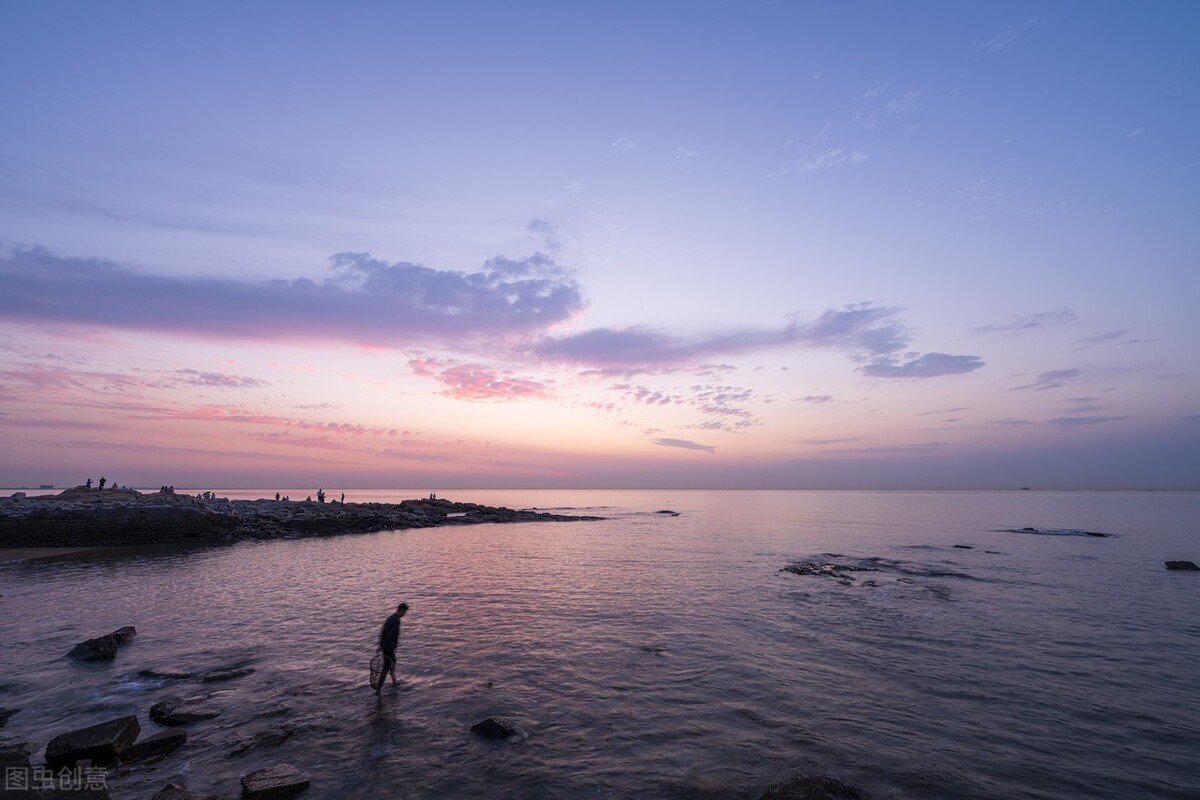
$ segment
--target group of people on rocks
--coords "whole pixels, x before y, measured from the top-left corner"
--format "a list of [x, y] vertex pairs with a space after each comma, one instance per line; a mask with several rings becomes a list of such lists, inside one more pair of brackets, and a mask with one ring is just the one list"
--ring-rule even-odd
[[[129, 490], [130, 486], [118, 486], [116, 482], [111, 482], [110, 490]], [[98, 482], [98, 489], [103, 490], [108, 482], [106, 477], [101, 477]], [[85, 483], [85, 488], [90, 489], [92, 488], [93, 482], [92, 478], [88, 478]]]
[[[317, 501], [320, 503], [326, 503], [326, 494], [323, 489], [319, 489], [317, 493]], [[285, 496], [281, 496], [279, 492], [275, 492], [275, 501], [289, 501], [291, 497]], [[343, 492], [340, 497], [340, 500], [330, 500], [331, 504], [337, 503], [338, 504], [345, 505], [345, 493]], [[311, 502], [312, 498], [311, 495], [305, 498], [305, 502]]]

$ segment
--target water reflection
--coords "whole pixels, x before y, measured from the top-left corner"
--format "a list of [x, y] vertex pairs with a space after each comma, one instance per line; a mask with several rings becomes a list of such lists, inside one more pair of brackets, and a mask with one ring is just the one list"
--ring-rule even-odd
[[[314, 777], [308, 797], [641, 796], [751, 797], [794, 771], [832, 772], [884, 797], [971, 797], [1052, 796], [1054, 786], [1104, 773], [1104, 751], [1125, 751], [1125, 776], [1091, 787], [1093, 797], [1126, 797], [1129, 787], [1195, 783], [1186, 766], [1200, 739], [1179, 717], [1198, 710], [1183, 666], [1197, 656], [1195, 638], [1180, 642], [1171, 624], [1191, 625], [1187, 587], [1142, 570], [1146, 542], [1181, 543], [1192, 515], [1145, 506], [1123, 509], [1106, 498], [1041, 498], [918, 494], [671, 493], [679, 517], [656, 516], [660, 498], [634, 494], [527, 498], [529, 506], [609, 506], [608, 522], [445, 528], [215, 547], [88, 553], [2, 566], [3, 705], [22, 708], [0, 735], [43, 742], [64, 730], [126, 713], [138, 714], [149, 734], [148, 707], [168, 696], [202, 696], [221, 716], [189, 726], [189, 744], [155, 768], [137, 767], [120, 779], [122, 796], [150, 796], [169, 779], [198, 791], [229, 795], [240, 774], [287, 759]], [[785, 563], [827, 552], [896, 566], [878, 586], [846, 585], [778, 572]], [[366, 683], [379, 625], [401, 599], [411, 604], [398, 650], [400, 686], [377, 699]], [[77, 664], [62, 657], [74, 643], [128, 623], [140, 632], [109, 664]], [[1022, 522], [1120, 530], [1119, 539], [1007, 537], [996, 529]], [[468, 728], [489, 715], [518, 715], [529, 738], [499, 743], [480, 740]], [[220, 684], [139, 677], [144, 669], [203, 672], [232, 664], [255, 671]]]

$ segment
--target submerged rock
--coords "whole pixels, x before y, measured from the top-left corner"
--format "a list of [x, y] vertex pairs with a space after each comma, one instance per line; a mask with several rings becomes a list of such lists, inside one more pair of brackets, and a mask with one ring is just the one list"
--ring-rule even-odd
[[137, 677], [148, 679], [173, 680], [183, 680], [193, 677], [190, 672], [166, 670], [145, 669], [138, 672]]
[[1111, 535], [1106, 533], [1069, 528], [1047, 528], [1025, 527], [1020, 529], [1007, 529], [1005, 532], [1052, 536], [1083, 536], [1103, 538], [1109, 537]]
[[21, 709], [12, 709], [0, 707], [0, 727], [3, 727], [11, 716], [19, 711]]
[[515, 735], [523, 738], [527, 735], [517, 722], [513, 718], [502, 716], [496, 716], [487, 718], [471, 726], [470, 730], [480, 736], [487, 739], [498, 739], [507, 738]]
[[121, 754], [120, 759], [123, 764], [168, 754], [182, 746], [187, 741], [187, 732], [182, 728], [177, 727], [168, 729], [139, 740], [127, 747]]
[[212, 718], [219, 716], [221, 712], [205, 705], [209, 698], [208, 696], [198, 696], [190, 698], [169, 697], [155, 704], [150, 708], [149, 713], [152, 720], [161, 725], [173, 727]]
[[214, 795], [194, 793], [174, 783], [168, 783], [165, 787], [155, 794], [151, 800], [222, 800]]
[[201, 682], [218, 682], [231, 680], [253, 674], [255, 670], [251, 668], [234, 667], [217, 669], [198, 675]]
[[760, 800], [864, 800], [863, 795], [854, 787], [832, 778], [824, 776], [804, 776], [794, 778], [771, 786], [761, 795]]
[[250, 773], [240, 778], [246, 800], [281, 800], [295, 796], [309, 787], [310, 783], [309, 778], [292, 765], [284, 763]]
[[48, 766], [55, 769], [65, 766], [72, 766], [84, 758], [99, 764], [113, 763], [129, 745], [135, 741], [141, 730], [136, 715], [130, 715], [56, 736], [47, 746], [45, 757]]
[[1200, 566], [1198, 566], [1192, 561], [1181, 560], [1165, 561], [1166, 570], [1200, 570]]

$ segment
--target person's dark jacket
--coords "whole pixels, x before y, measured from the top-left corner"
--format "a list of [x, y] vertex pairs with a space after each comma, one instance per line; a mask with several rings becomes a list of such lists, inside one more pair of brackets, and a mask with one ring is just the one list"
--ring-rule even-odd
[[400, 617], [398, 613], [394, 613], [386, 619], [381, 631], [379, 641], [379, 646], [386, 651], [391, 651], [395, 649], [398, 643], [400, 631]]

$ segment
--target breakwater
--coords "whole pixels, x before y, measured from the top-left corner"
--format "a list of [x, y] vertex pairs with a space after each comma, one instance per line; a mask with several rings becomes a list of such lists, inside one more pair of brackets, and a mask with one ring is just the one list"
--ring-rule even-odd
[[27, 497], [20, 493], [0, 500], [0, 548], [120, 546], [181, 542], [227, 542], [250, 539], [295, 538], [453, 525], [547, 521], [595, 520], [599, 517], [560, 515], [436, 499], [415, 499], [394, 503], [321, 503], [309, 501], [208, 499], [168, 492], [144, 493], [132, 490], [102, 490], [78, 487], [53, 495]]

